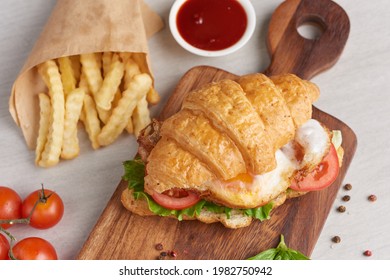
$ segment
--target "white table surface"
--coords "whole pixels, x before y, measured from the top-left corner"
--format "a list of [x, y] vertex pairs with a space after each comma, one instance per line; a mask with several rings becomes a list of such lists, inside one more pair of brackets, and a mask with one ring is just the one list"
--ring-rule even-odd
[[[343, 183], [352, 183], [353, 189], [348, 192], [340, 190], [312, 255], [312, 259], [368, 259], [361, 253], [368, 248], [373, 254], [369, 259], [390, 259], [390, 186], [388, 181], [390, 177], [390, 69], [390, 0], [360, 1], [337, 0], [350, 16], [351, 32], [345, 49], [338, 63], [330, 70], [312, 79], [321, 89], [322, 95], [315, 105], [319, 108], [342, 120], [356, 132], [358, 139], [358, 149]], [[26, 226], [16, 225], [10, 231], [19, 239], [29, 236], [37, 236], [48, 239], [56, 248], [60, 259], [74, 259], [85, 241], [119, 182], [123, 173], [122, 162], [133, 157], [136, 151], [136, 143], [133, 137], [121, 137], [114, 145], [93, 152], [85, 135], [81, 133], [81, 156], [71, 161], [62, 161], [58, 166], [48, 169], [37, 168], [34, 164], [34, 152], [27, 149], [20, 130], [13, 121], [8, 110], [8, 101], [12, 85], [41, 31], [54, 5], [55, 0], [1, 0], [0, 5], [0, 174], [0, 184], [12, 187], [23, 197], [43, 184], [48, 188], [53, 189], [61, 195], [65, 204], [65, 213], [61, 222], [53, 228], [46, 230], [36, 230]], [[154, 115], [159, 112], [181, 76], [191, 67], [203, 64], [216, 66], [238, 74], [251, 73], [264, 70], [269, 63], [265, 42], [268, 21], [272, 12], [283, 1], [252, 1], [256, 9], [257, 19], [255, 34], [244, 48], [234, 54], [220, 58], [201, 58], [186, 52], [174, 41], [167, 26], [149, 41], [152, 66], [156, 80], [156, 88], [163, 97], [161, 104], [152, 110]], [[170, 7], [173, 1], [158, 0], [146, 2], [167, 21]], [[366, 200], [369, 194], [377, 194], [378, 200], [373, 203]], [[335, 234], [341, 236], [341, 243], [335, 244], [330, 241]], [[340, 213], [335, 210], [341, 204], [346, 206], [346, 213]], [[351, 196], [350, 202], [342, 202], [341, 197], [347, 194]]]

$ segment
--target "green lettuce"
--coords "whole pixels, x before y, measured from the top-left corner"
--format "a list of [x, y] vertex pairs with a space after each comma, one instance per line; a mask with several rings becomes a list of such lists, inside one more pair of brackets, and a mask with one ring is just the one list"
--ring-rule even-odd
[[242, 210], [246, 216], [249, 216], [259, 220], [262, 221], [266, 220], [270, 218], [270, 215], [269, 215], [273, 207], [273, 203], [271, 202], [261, 207], [259, 207], [250, 209], [246, 209]]
[[124, 165], [125, 173], [123, 177], [122, 178], [126, 181], [128, 182], [128, 186], [130, 189], [134, 189], [134, 192], [143, 192], [144, 187], [145, 167], [144, 163], [140, 158], [136, 158], [133, 160], [126, 161], [122, 164]]
[[[145, 164], [140, 158], [136, 158], [133, 160], [125, 161], [123, 164], [125, 173], [122, 178], [128, 182], [128, 188], [133, 190], [134, 199], [144, 199], [147, 203], [150, 211], [159, 216], [175, 216], [178, 220], [182, 220], [184, 216], [191, 217], [195, 217], [201, 213], [202, 209], [215, 213], [220, 214], [224, 213], [230, 219], [232, 208], [221, 206], [205, 200], [201, 200], [196, 204], [191, 207], [180, 210], [173, 210], [165, 208], [155, 202], [151, 196], [144, 191]], [[271, 202], [264, 206], [251, 209], [241, 209], [244, 215], [263, 221], [269, 219], [272, 208], [272, 202]]]

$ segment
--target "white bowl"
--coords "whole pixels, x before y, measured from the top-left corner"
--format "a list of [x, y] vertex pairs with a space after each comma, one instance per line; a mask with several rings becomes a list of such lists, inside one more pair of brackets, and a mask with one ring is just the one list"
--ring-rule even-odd
[[253, 34], [255, 28], [256, 22], [256, 15], [253, 6], [249, 0], [237, 0], [241, 5], [246, 13], [247, 19], [247, 24], [246, 29], [244, 33], [240, 39], [233, 45], [227, 48], [220, 50], [213, 51], [196, 48], [183, 39], [181, 35], [178, 30], [176, 17], [181, 7], [187, 0], [176, 0], [172, 6], [170, 11], [169, 18], [169, 24], [171, 32], [175, 40], [185, 49], [190, 52], [201, 56], [212, 57], [222, 56], [230, 54], [236, 51], [242, 47], [246, 44]]

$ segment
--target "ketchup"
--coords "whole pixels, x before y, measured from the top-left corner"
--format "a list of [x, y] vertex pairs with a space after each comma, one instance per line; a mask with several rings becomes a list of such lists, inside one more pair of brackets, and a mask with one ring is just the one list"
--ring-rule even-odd
[[178, 11], [177, 20], [178, 31], [185, 41], [191, 45], [200, 49], [212, 51], [225, 49], [235, 44], [241, 38], [245, 31], [247, 24], [247, 17], [244, 9], [237, 0], [187, 0]]

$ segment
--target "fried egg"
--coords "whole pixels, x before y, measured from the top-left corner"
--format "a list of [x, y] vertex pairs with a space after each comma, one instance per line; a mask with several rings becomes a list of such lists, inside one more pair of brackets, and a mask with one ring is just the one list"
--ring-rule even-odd
[[208, 189], [211, 191], [211, 196], [216, 203], [220, 202], [224, 205], [236, 208], [254, 208], [266, 204], [285, 191], [290, 185], [291, 179], [296, 172], [306, 172], [312, 169], [321, 162], [329, 150], [330, 144], [330, 135], [327, 129], [321, 123], [313, 119], [311, 119], [297, 129], [294, 139], [284, 146], [276, 151], [275, 156], [277, 164], [276, 168], [269, 172], [260, 175], [246, 174], [241, 174], [234, 178], [227, 181], [215, 180], [209, 183]]

